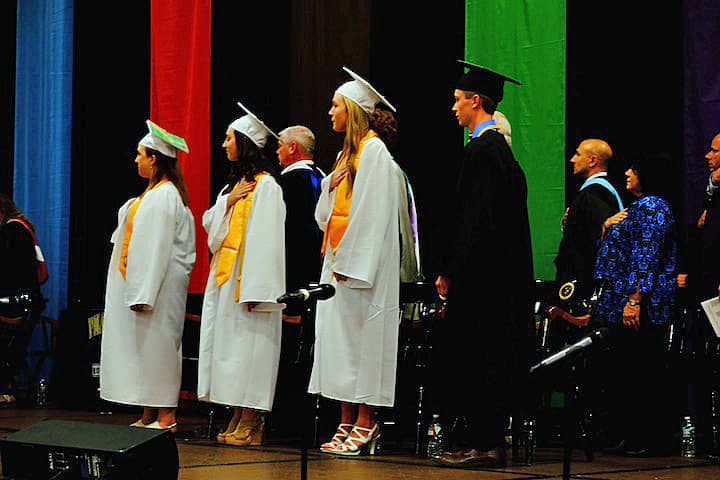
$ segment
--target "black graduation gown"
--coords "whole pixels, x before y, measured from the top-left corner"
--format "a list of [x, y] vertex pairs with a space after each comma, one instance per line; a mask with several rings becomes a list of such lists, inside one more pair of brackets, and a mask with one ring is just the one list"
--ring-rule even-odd
[[619, 211], [616, 197], [606, 188], [597, 184], [593, 184], [578, 192], [577, 196], [570, 205], [566, 225], [555, 261], [556, 269], [556, 278], [559, 285], [571, 280], [577, 280], [576, 298], [586, 298], [592, 292], [594, 281], [593, 273], [603, 224], [606, 219]]
[[508, 411], [517, 388], [523, 382], [534, 347], [533, 289], [534, 284], [530, 233], [527, 206], [527, 187], [524, 173], [515, 159], [502, 134], [491, 129], [466, 144], [444, 247], [445, 273], [452, 281], [448, 298], [447, 318], [439, 322], [435, 338], [434, 364], [439, 398], [448, 413], [471, 418], [472, 443], [478, 448], [493, 448], [501, 443]]
[[[280, 176], [280, 185], [283, 191], [284, 200], [286, 205], [286, 221], [285, 226], [286, 244], [286, 285], [287, 291], [293, 291], [307, 286], [309, 282], [319, 282], [322, 261], [321, 255], [322, 233], [318, 226], [314, 216], [315, 209], [320, 193], [320, 183], [323, 175], [316, 169], [299, 168], [288, 172]], [[299, 314], [301, 308], [294, 306], [290, 306], [285, 310], [285, 314], [294, 315]]]
[[705, 300], [713, 296], [717, 296], [717, 289], [720, 284], [720, 192], [715, 192], [706, 204], [706, 214], [704, 226], [700, 233], [700, 239], [699, 260], [697, 266], [697, 274], [690, 277], [690, 281], [700, 300]]

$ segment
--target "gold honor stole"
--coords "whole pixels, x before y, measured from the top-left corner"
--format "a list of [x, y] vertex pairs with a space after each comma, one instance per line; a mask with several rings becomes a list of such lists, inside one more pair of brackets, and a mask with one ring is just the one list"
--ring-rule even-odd
[[[239, 200], [234, 204], [232, 213], [230, 218], [228, 231], [219, 250], [215, 253], [211, 262], [211, 270], [214, 263], [217, 262], [215, 273], [215, 279], [218, 287], [224, 284], [231, 276], [233, 266], [239, 253], [241, 261], [238, 267], [238, 274], [234, 300], [238, 303], [240, 295], [240, 287], [242, 275], [242, 260], [244, 256], [245, 244], [244, 240], [246, 227], [252, 204], [255, 189], [261, 177], [267, 173], [263, 172], [255, 175], [256, 186], [243, 198]], [[232, 191], [237, 190], [241, 184], [238, 181]]]
[[[333, 258], [348, 226], [352, 196], [348, 175], [346, 175], [336, 187], [336, 193], [332, 213], [327, 226], [323, 239], [322, 250], [323, 255], [326, 250], [328, 240], [332, 248]], [[377, 135], [374, 131], [369, 130], [359, 145], [358, 151], [353, 162], [356, 172], [359, 166], [359, 161], [366, 142]]]
[[129, 210], [126, 227], [126, 231], [123, 244], [119, 266], [119, 269], [122, 275], [123, 279], [126, 279], [127, 267], [127, 260], [130, 240], [132, 235], [133, 225], [133, 220], [144, 196], [149, 191], [157, 188], [168, 181], [167, 179], [163, 179], [151, 188], [147, 188], [132, 204]]

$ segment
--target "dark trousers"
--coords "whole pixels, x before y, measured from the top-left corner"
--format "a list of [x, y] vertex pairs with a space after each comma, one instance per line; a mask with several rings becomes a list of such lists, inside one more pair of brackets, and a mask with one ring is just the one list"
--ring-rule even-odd
[[312, 321], [308, 319], [307, 315], [303, 315], [303, 324], [294, 324], [283, 321], [281, 350], [275, 398], [271, 418], [271, 424], [275, 430], [282, 434], [297, 436], [301, 433], [302, 424], [307, 424], [307, 418], [310, 398], [307, 392], [312, 364], [312, 349], [314, 338], [314, 326]]
[[605, 355], [605, 387], [609, 417], [608, 422], [609, 435], [616, 440], [624, 439], [629, 449], [648, 449], [666, 452], [672, 447], [672, 438], [677, 418], [677, 388], [669, 367], [666, 353], [667, 325], [650, 325], [641, 320], [641, 327], [638, 331], [619, 325], [611, 326], [610, 346]]
[[[527, 384], [527, 369], [521, 367], [527, 363], [527, 350], [531, 345], [531, 339], [520, 337], [491, 315], [484, 321], [473, 326], [448, 319], [445, 323], [437, 324], [432, 359], [431, 405], [435, 411], [439, 411], [445, 428], [457, 426], [448, 446], [450, 449], [473, 448], [483, 451], [504, 445], [504, 438], [511, 413], [519, 408], [521, 399], [529, 397], [523, 389]], [[454, 312], [448, 310], [449, 316]]]

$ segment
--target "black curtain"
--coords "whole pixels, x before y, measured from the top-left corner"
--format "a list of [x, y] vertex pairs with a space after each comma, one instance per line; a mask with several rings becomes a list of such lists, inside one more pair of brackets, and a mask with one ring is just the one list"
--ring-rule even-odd
[[15, 104], [15, 74], [16, 44], [16, 1], [5, 1], [0, 3], [0, 43], [4, 60], [3, 64], [0, 68], [0, 91], [6, 96], [5, 107], [0, 110], [0, 192], [12, 195], [13, 187], [14, 126]]
[[401, 2], [388, 2], [377, 0], [372, 3], [372, 26], [370, 40], [370, 79], [398, 110], [399, 142], [396, 159], [408, 176], [414, 190], [418, 211], [423, 269], [428, 281], [434, 281], [436, 273], [440, 267], [437, 262], [445, 216], [449, 205], [447, 192], [454, 190], [457, 171], [463, 148], [463, 132], [451, 110], [455, 82], [463, 71], [456, 60], [464, 58], [464, 21], [465, 1], [453, 0], [416, 8], [409, 8]]
[[109, 5], [101, 2], [77, 2], [75, 6], [72, 173], [71, 184], [71, 224], [69, 289], [71, 303], [85, 306], [100, 305], [104, 302], [105, 279], [111, 251], [110, 236], [116, 226], [118, 208], [129, 198], [142, 192], [146, 183], [138, 175], [134, 161], [137, 143], [147, 130], [145, 122], [149, 114], [149, 46], [150, 36], [149, 1], [142, 1]]
[[316, 137], [315, 161], [326, 173], [330, 172], [337, 153], [342, 147], [343, 135], [332, 131], [328, 113], [334, 91], [350, 78], [341, 68], [346, 66], [364, 77], [368, 75], [370, 63], [369, 53], [370, 43], [370, 0], [357, 2], [350, 0], [299, 0], [291, 3], [291, 23], [289, 43], [290, 86], [290, 124], [303, 124], [313, 131]]
[[[228, 126], [232, 121], [245, 113], [236, 103], [240, 101], [258, 116], [266, 125], [277, 133], [285, 127], [288, 120], [289, 72], [288, 60], [289, 48], [290, 0], [282, 0], [278, 2], [213, 2], [211, 50], [211, 118], [210, 132], [211, 144], [211, 205], [226, 180], [229, 164], [221, 147]], [[274, 160], [277, 145], [274, 139], [269, 139], [265, 149]]]
[[[674, 190], [671, 199], [678, 214], [682, 212], [683, 185], [682, 102], [683, 97], [682, 14], [681, 2], [660, 2], [647, 9], [629, 9], [619, 1], [604, 2], [567, 2], [567, 116], [566, 159], [570, 158], [579, 142], [586, 138], [599, 138], [608, 141], [615, 153], [610, 173], [621, 185], [625, 185], [623, 173], [633, 159], [640, 155], [653, 153], [669, 155], [673, 163]], [[570, 201], [580, 185], [572, 178], [572, 171], [568, 162], [566, 195]]]

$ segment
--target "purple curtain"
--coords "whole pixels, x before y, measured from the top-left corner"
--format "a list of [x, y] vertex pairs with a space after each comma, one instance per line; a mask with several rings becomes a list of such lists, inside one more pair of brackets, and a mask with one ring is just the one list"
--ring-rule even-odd
[[701, 212], [704, 188], [709, 174], [705, 157], [712, 138], [720, 132], [720, 3], [716, 0], [684, 0], [684, 7], [684, 107], [684, 151], [686, 170], [686, 218], [689, 223], [694, 223]]

